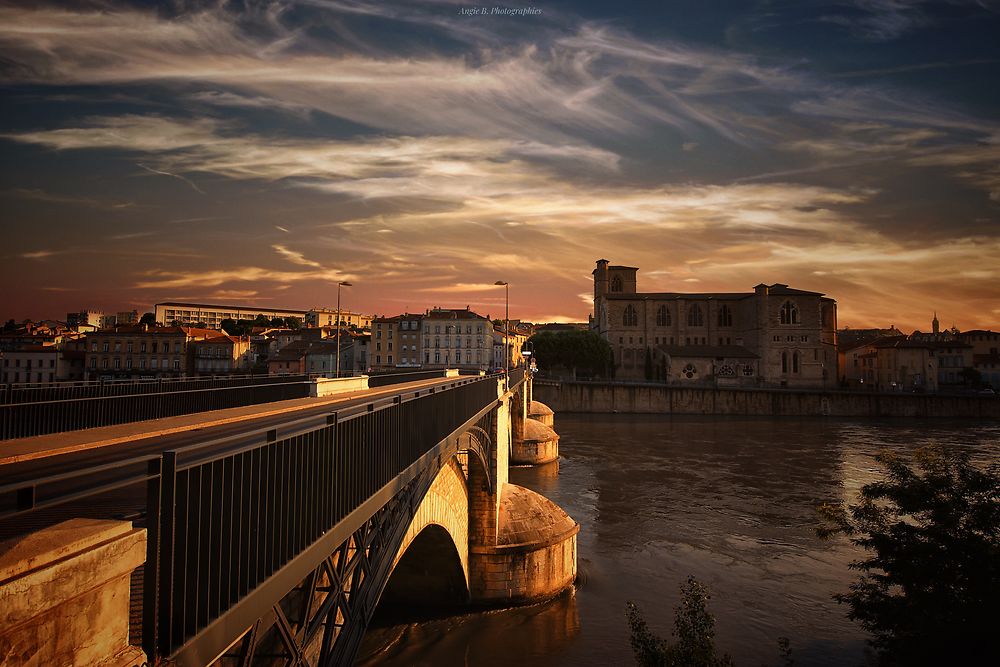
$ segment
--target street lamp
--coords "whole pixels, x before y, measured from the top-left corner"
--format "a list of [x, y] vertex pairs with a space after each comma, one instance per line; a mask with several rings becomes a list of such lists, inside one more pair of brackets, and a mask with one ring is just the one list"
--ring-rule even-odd
[[338, 285], [337, 312], [337, 329], [336, 352], [336, 373], [335, 377], [340, 378], [340, 348], [341, 326], [341, 287], [353, 287], [352, 283], [345, 281], [340, 281]]
[[508, 349], [509, 321], [509, 286], [507, 282], [497, 280], [495, 286], [505, 286], [505, 322], [503, 336], [503, 345], [505, 369], [505, 374], [509, 377], [509, 365], [510, 353]]

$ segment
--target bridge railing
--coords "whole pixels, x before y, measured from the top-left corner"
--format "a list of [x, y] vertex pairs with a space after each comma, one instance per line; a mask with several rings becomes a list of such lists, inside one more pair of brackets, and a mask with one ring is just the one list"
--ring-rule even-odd
[[304, 374], [288, 375], [259, 375], [236, 375], [200, 377], [81, 381], [53, 383], [20, 383], [0, 384], [0, 404], [28, 403], [85, 398], [172, 392], [198, 389], [221, 388], [252, 385], [261, 385], [292, 381], [306, 381], [310, 376]]
[[103, 388], [76, 388], [109, 392], [44, 400], [20, 401], [0, 405], [0, 440], [35, 436], [103, 426], [107, 426], [304, 397], [309, 395], [308, 375], [266, 377], [227, 385], [224, 381], [207, 380], [203, 383], [194, 381], [153, 383], [137, 385], [109, 385]]
[[317, 551], [325, 557], [408, 481], [405, 473], [443, 440], [498, 400], [496, 380], [492, 378], [460, 379], [445, 389], [430, 389], [418, 398], [368, 407], [355, 413], [331, 413], [325, 426], [223, 455], [202, 459], [197, 448], [164, 453], [159, 478], [159, 493], [149, 498], [160, 520], [150, 523], [150, 545], [160, 546], [148, 556], [146, 589], [145, 613], [156, 615], [144, 621], [144, 645], [149, 655], [174, 656], [181, 651], [191, 658], [183, 663], [213, 658], [322, 561], [296, 560], [305, 550], [321, 540], [326, 544]]
[[368, 381], [368, 387], [375, 388], [400, 383], [434, 379], [443, 377], [444, 371], [441, 369], [409, 372], [370, 375]]

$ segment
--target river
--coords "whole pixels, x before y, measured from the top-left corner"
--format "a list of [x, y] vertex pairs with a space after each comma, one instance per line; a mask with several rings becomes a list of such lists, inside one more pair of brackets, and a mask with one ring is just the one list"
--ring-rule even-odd
[[669, 637], [680, 585], [691, 574], [710, 588], [718, 648], [731, 654], [739, 665], [779, 665], [778, 638], [788, 636], [796, 666], [860, 665], [866, 661], [865, 633], [846, 617], [846, 607], [831, 599], [857, 576], [846, 565], [862, 553], [842, 538], [821, 541], [815, 534], [817, 504], [854, 498], [859, 487], [878, 476], [873, 456], [882, 448], [904, 453], [929, 443], [974, 447], [976, 459], [1000, 457], [1000, 424], [938, 421], [635, 415], [556, 415], [555, 427], [560, 436], [560, 462], [541, 467], [511, 469], [511, 481], [543, 494], [564, 508], [582, 526], [578, 537], [579, 579], [574, 590], [554, 600], [530, 607], [474, 613], [372, 629], [365, 638], [363, 665], [599, 666], [633, 664], [624, 612], [627, 599], [637, 603], [654, 631]]

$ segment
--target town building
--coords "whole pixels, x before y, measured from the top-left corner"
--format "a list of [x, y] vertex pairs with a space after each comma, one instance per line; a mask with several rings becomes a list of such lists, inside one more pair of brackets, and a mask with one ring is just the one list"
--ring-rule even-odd
[[831, 387], [837, 384], [836, 322], [836, 302], [821, 293], [795, 289], [781, 283], [757, 285], [752, 292], [730, 293], [637, 292], [636, 267], [614, 266], [602, 258], [594, 270], [594, 308], [590, 328], [606, 339], [612, 347], [615, 378], [645, 380], [664, 379], [684, 383], [801, 387]]
[[193, 374], [195, 367], [194, 342], [222, 336], [218, 330], [174, 326], [158, 327], [147, 325], [124, 325], [86, 335], [86, 372], [89, 379], [141, 377], [180, 377]]
[[296, 318], [303, 322], [308, 311], [302, 310], [265, 308], [250, 306], [220, 305], [180, 302], [165, 302], [154, 305], [154, 319], [158, 324], [179, 326], [202, 325], [206, 328], [219, 330], [224, 320], [254, 320], [261, 315], [269, 320], [276, 318]]
[[139, 324], [140, 316], [137, 310], [133, 310], [129, 311], [120, 311], [115, 314], [115, 325]]
[[962, 342], [956, 337], [950, 340], [937, 340], [931, 342], [934, 347], [938, 365], [938, 385], [941, 390], [951, 389], [955, 390], [964, 388], [970, 384], [970, 376], [973, 365], [973, 349], [972, 345]]
[[421, 354], [422, 350], [421, 325], [424, 315], [405, 313], [400, 315], [389, 317], [375, 317], [371, 323], [371, 357], [370, 370], [374, 373], [383, 373], [397, 370], [418, 369], [422, 367]]
[[255, 362], [249, 337], [244, 337], [221, 335], [191, 342], [194, 352], [194, 373], [198, 375], [216, 375], [249, 373]]
[[374, 316], [346, 310], [342, 310], [338, 313], [337, 309], [315, 308], [306, 312], [305, 319], [306, 325], [312, 327], [326, 326], [333, 327], [337, 326], [338, 314], [341, 326], [358, 329], [367, 329], [371, 326]]
[[115, 315], [93, 310], [82, 310], [78, 312], [67, 313], [67, 326], [76, 331], [92, 331], [104, 328], [111, 328], [115, 326], [116, 322], [116, 317]]
[[[493, 368], [498, 369], [510, 367], [515, 368], [525, 363], [522, 354], [523, 346], [533, 333], [533, 328], [529, 325], [518, 322], [511, 321], [509, 330], [505, 336], [503, 322], [493, 327]], [[505, 350], [510, 358], [505, 360]]]
[[[469, 370], [487, 370], [494, 365], [494, 353], [493, 326], [489, 319], [470, 310], [468, 306], [463, 309], [441, 308], [436, 307], [427, 311], [422, 320], [423, 336], [422, 340], [423, 368], [455, 368]], [[377, 358], [378, 352], [374, 350], [370, 353]]]
[[48, 383], [60, 381], [61, 364], [63, 363], [61, 351], [52, 345], [24, 346], [17, 350], [0, 353], [0, 379], [5, 383]]
[[989, 330], [980, 330], [976, 329], [960, 333], [958, 338], [962, 342], [972, 346], [973, 368], [979, 373], [981, 382], [995, 390], [1000, 390], [1000, 332]]
[[871, 345], [875, 354], [875, 364], [874, 389], [881, 391], [933, 392], [938, 390], [938, 365], [940, 358], [936, 353], [936, 345], [904, 336], [882, 338]]
[[75, 340], [81, 338], [81, 334], [68, 328], [65, 324], [57, 321], [48, 320], [41, 322], [35, 322], [27, 321], [11, 329], [6, 329], [0, 333], [0, 352], [20, 350], [26, 347], [54, 345], [60, 347]]
[[837, 330], [837, 342], [838, 350], [845, 350], [856, 346], [863, 343], [872, 342], [880, 338], [901, 336], [906, 335], [892, 324], [887, 328], [878, 328], [856, 329], [848, 327]]

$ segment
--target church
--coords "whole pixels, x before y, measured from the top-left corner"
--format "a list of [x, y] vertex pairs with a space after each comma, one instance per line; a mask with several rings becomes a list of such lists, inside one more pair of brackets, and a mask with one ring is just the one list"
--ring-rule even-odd
[[594, 308], [589, 327], [611, 343], [616, 380], [649, 380], [706, 386], [741, 386], [807, 388], [834, 388], [837, 382], [836, 301], [820, 293], [791, 288], [786, 284], [758, 285], [750, 292], [719, 293], [637, 292], [637, 267], [609, 265], [608, 260], [600, 259], [593, 272]]

